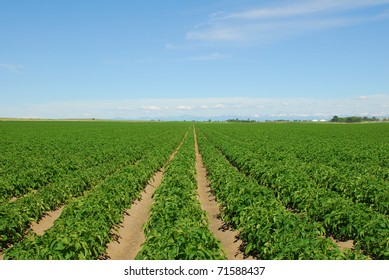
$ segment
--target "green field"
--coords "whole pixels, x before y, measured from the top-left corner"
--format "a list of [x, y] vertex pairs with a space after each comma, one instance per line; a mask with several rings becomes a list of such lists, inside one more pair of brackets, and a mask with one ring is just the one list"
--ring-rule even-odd
[[[155, 201], [144, 229], [146, 239], [136, 259], [225, 259], [222, 247], [209, 230], [207, 218], [196, 199], [194, 129], [207, 173], [208, 182], [221, 208], [221, 217], [225, 224], [239, 231], [244, 253], [259, 259], [389, 259], [389, 123], [353, 124], [299, 123], [226, 123], [172, 122], [36, 121], [0, 121], [0, 248], [4, 259], [101, 259], [105, 254], [107, 245], [112, 239], [112, 231], [123, 219], [124, 213], [141, 194], [150, 178], [164, 166], [166, 167], [160, 187], [155, 190]], [[63, 211], [52, 227], [42, 235], [35, 234], [30, 228], [31, 223], [39, 221], [45, 214], [62, 206]], [[353, 248], [341, 249], [335, 241], [352, 241]], [[177, 155], [169, 162], [169, 156], [177, 149]]]

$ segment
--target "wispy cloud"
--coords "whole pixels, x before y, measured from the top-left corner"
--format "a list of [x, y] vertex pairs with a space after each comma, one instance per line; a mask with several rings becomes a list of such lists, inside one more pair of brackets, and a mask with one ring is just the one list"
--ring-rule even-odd
[[152, 105], [148, 105], [146, 106], [141, 106], [141, 108], [145, 111], [151, 111], [149, 112], [156, 111], [161, 111], [163, 108], [159, 106]]
[[14, 106], [0, 104], [1, 117], [24, 117], [59, 118], [94, 118], [113, 119], [117, 118], [128, 119], [160, 119], [164, 120], [181, 119], [209, 119], [232, 117], [257, 119], [262, 120], [276, 118], [287, 118], [291, 119], [308, 118], [323, 118], [328, 119], [335, 115], [364, 115], [382, 117], [389, 117], [389, 93], [379, 95], [369, 95], [335, 99], [317, 98], [216, 98], [178, 99], [152, 99], [130, 100], [84, 101], [74, 101], [39, 104], [29, 104]]
[[3, 69], [7, 70], [8, 71], [14, 72], [18, 72], [25, 67], [23, 65], [13, 64], [0, 63], [0, 68]]
[[181, 106], [177, 106], [176, 109], [180, 111], [188, 111], [192, 109], [192, 106], [184, 105], [179, 105]]
[[[365, 23], [373, 21], [388, 19], [389, 17], [388, 8], [384, 5], [389, 4], [389, 0], [316, 0], [314, 1], [283, 1], [283, 5], [267, 7], [257, 7], [241, 11], [232, 11], [228, 13], [224, 12], [211, 14], [206, 23], [186, 33], [186, 39], [194, 41], [204, 41], [261, 42], [265, 42], [308, 31], [313, 31], [328, 28], [332, 28]], [[381, 11], [371, 11], [367, 14], [365, 8], [377, 6], [382, 6]]]
[[284, 6], [268, 8], [255, 8], [241, 12], [232, 13], [224, 16], [216, 15], [213, 19], [218, 19], [218, 16], [222, 19], [265, 19], [274, 18], [291, 17], [309, 15], [313, 15], [319, 13], [329, 13], [347, 10], [351, 10], [380, 5], [389, 4], [389, 0], [319, 0], [314, 1], [308, 1], [298, 2], [294, 1], [294, 3]]

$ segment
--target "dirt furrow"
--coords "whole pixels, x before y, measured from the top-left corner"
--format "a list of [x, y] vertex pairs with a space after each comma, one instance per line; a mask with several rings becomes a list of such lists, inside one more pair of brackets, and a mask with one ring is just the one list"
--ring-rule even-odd
[[240, 232], [227, 228], [223, 222], [220, 218], [220, 210], [219, 205], [216, 201], [214, 196], [212, 193], [206, 177], [206, 168], [204, 167], [201, 154], [199, 152], [196, 133], [194, 130], [195, 139], [196, 161], [196, 169], [198, 185], [198, 194], [202, 209], [207, 213], [210, 224], [209, 226], [211, 231], [217, 239], [221, 242], [228, 259], [232, 260], [253, 259], [250, 257], [246, 259], [244, 255], [240, 248], [243, 242], [237, 237]]
[[57, 220], [60, 216], [65, 206], [64, 205], [57, 209], [58, 210], [51, 211], [45, 214], [45, 215], [42, 219], [37, 222], [32, 222], [31, 226], [29, 227], [38, 235], [43, 235], [45, 231], [51, 228], [54, 224], [55, 220]]
[[350, 249], [354, 249], [354, 240], [341, 241], [337, 240], [333, 237], [331, 235], [330, 239], [335, 243], [336, 243], [341, 250]]
[[[37, 234], [38, 235], [42, 235], [49, 229], [54, 225], [55, 220], [57, 220], [60, 216], [65, 206], [66, 205], [64, 205], [59, 208], [53, 211], [51, 211], [45, 214], [45, 215], [42, 219], [37, 222], [32, 222], [30, 226], [31, 230]], [[0, 260], [3, 260], [4, 257], [1, 251], [0, 253]]]
[[[120, 224], [117, 234], [117, 238], [111, 242], [107, 244], [106, 256], [105, 257], [112, 260], [133, 260], [139, 252], [141, 245], [145, 242], [145, 238], [143, 230], [143, 226], [147, 221], [149, 219], [150, 211], [153, 201], [152, 195], [161, 182], [165, 168], [163, 166], [160, 171], [156, 172], [145, 188], [145, 189], [140, 200], [136, 200], [132, 205], [130, 209], [125, 210], [126, 215], [124, 217], [122, 224]], [[184, 141], [187, 135], [187, 132], [180, 144], [170, 156], [168, 161], [165, 165], [171, 160], [172, 160]]]
[[139, 251], [141, 244], [143, 244], [145, 240], [143, 229], [143, 225], [148, 219], [151, 206], [153, 202], [152, 196], [155, 190], [160, 184], [164, 170], [163, 168], [157, 172], [147, 185], [140, 200], [136, 200], [131, 207], [132, 208], [126, 210], [126, 214], [122, 223], [118, 231], [118, 239], [107, 244], [107, 249], [106, 253], [108, 258], [114, 260], [129, 260], [134, 259]]

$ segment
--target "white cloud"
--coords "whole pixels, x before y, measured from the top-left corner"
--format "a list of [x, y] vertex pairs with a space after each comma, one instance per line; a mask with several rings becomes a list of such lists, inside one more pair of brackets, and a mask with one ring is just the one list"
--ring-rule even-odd
[[161, 111], [162, 109], [161, 107], [152, 105], [150, 106], [149, 104], [148, 106], [144, 106], [140, 107], [144, 110], [149, 111]]
[[[260, 43], [282, 39], [286, 37], [309, 31], [347, 26], [388, 19], [389, 15], [389, 11], [372, 11], [367, 15], [363, 12], [365, 8], [389, 4], [389, 0], [317, 0], [315, 1], [284, 1], [285, 5], [266, 7], [254, 8], [243, 11], [236, 11], [228, 13], [220, 13], [212, 14], [206, 24], [204, 24], [186, 33], [186, 39], [191, 40], [215, 42], [255, 42]], [[348, 12], [353, 10], [353, 14]]]
[[86, 118], [113, 119], [117, 118], [126, 119], [171, 119], [222, 118], [231, 117], [264, 119], [271, 118], [307, 118], [311, 116], [318, 119], [329, 118], [335, 115], [350, 115], [389, 116], [389, 94], [367, 95], [361, 100], [357, 96], [346, 98], [331, 99], [321, 98], [217, 98], [169, 99], [110, 100], [102, 101], [76, 101], [35, 104], [14, 105], [0, 104], [0, 117], [24, 117], [57, 118]]
[[184, 111], [190, 110], [193, 108], [191, 106], [179, 105], [181, 106], [177, 106], [177, 110]]
[[256, 19], [264, 19], [284, 17], [292, 17], [299, 16], [310, 15], [322, 12], [335, 12], [345, 10], [350, 10], [380, 5], [389, 3], [389, 0], [318, 0], [312, 1], [296, 2], [286, 6], [267, 8], [256, 8], [244, 11], [244, 12], [231, 13], [231, 14], [221, 17], [221, 19], [247, 19], [251, 20]]

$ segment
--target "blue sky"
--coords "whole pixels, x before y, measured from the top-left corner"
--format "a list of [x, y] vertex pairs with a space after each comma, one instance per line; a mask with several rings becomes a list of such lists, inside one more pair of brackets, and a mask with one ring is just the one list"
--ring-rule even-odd
[[191, 1], [123, 1], [76, 0], [56, 1], [0, 0], [0, 117], [86, 118], [163, 119], [182, 119], [235, 117], [259, 119], [284, 118], [329, 118], [334, 115], [350, 115], [389, 116], [389, 0], [341, 0], [251, 1], [247, 0]]

